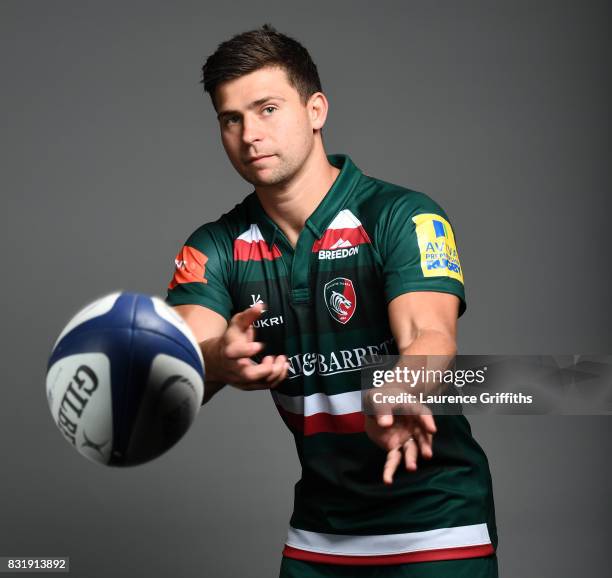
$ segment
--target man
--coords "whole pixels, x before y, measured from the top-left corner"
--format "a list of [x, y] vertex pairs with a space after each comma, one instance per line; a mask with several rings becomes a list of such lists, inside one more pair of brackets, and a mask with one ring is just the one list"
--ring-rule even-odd
[[178, 254], [167, 300], [185, 318], [201, 344], [207, 371], [205, 402], [227, 383], [244, 390], [270, 389], [279, 413], [295, 437], [302, 469], [281, 568], [281, 577], [351, 576], [428, 577], [497, 577], [495, 524], [490, 476], [485, 455], [473, 439], [466, 419], [459, 415], [364, 415], [361, 405], [360, 369], [396, 352], [407, 355], [455, 355], [456, 318], [465, 310], [463, 279], [450, 223], [441, 208], [425, 195], [363, 175], [347, 155], [326, 156], [321, 133], [329, 109], [315, 66], [306, 50], [296, 41], [266, 26], [224, 41], [203, 66], [203, 83], [217, 113], [223, 146], [235, 170], [256, 189], [230, 212], [194, 231]]

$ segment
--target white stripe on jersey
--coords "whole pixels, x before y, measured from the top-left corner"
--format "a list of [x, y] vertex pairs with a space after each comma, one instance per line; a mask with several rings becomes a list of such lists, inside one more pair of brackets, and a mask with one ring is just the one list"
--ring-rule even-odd
[[492, 544], [486, 523], [478, 524], [399, 534], [371, 535], [339, 535], [313, 532], [290, 527], [286, 544], [297, 549], [324, 554], [352, 556], [377, 556], [453, 548]]
[[343, 415], [362, 411], [361, 391], [357, 390], [335, 395], [327, 395], [323, 393], [317, 393], [306, 396], [290, 396], [278, 393], [274, 391], [272, 395], [276, 404], [280, 406], [287, 411], [296, 414], [304, 415], [306, 417], [319, 413], [327, 413], [333, 415]]

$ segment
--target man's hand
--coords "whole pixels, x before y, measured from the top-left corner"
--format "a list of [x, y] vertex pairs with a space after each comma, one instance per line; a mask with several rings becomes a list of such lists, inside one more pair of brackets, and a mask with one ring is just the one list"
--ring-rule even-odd
[[[386, 462], [383, 471], [383, 481], [388, 485], [392, 483], [394, 474], [403, 459], [407, 471], [415, 471], [417, 467], [417, 459], [419, 455], [425, 459], [430, 459], [433, 454], [432, 445], [433, 435], [436, 431], [435, 422], [430, 410], [426, 406], [419, 404], [410, 404], [410, 414], [395, 415], [391, 412], [365, 416], [365, 431], [371, 440], [388, 452]], [[405, 406], [402, 411], [408, 411]]]
[[[401, 294], [390, 301], [388, 307], [389, 323], [400, 354], [413, 362], [418, 358], [414, 356], [425, 356], [424, 361], [428, 359], [445, 366], [447, 360], [452, 361], [456, 353], [456, 326], [460, 302], [458, 296], [432, 291], [417, 291]], [[398, 407], [384, 408], [379, 407], [366, 416], [366, 432], [373, 441], [388, 452], [383, 472], [383, 480], [387, 485], [392, 483], [394, 474], [403, 459], [407, 470], [412, 471], [417, 470], [417, 458], [430, 459], [433, 454], [432, 447], [433, 435], [436, 431], [435, 422], [430, 410], [425, 406], [415, 402]], [[413, 388], [413, 394], [423, 389]], [[390, 388], [385, 387], [385, 392], [390, 392]], [[401, 386], [397, 393], [402, 391]]]
[[261, 351], [264, 347], [263, 343], [255, 341], [255, 333], [252, 323], [260, 317], [264, 309], [264, 304], [257, 304], [232, 317], [228, 326], [223, 335], [203, 341], [201, 345], [207, 369], [207, 379], [216, 382], [227, 383], [243, 390], [271, 389], [280, 384], [287, 377], [288, 361], [285, 355], [271, 356], [264, 357], [261, 363], [256, 363], [250, 358]]

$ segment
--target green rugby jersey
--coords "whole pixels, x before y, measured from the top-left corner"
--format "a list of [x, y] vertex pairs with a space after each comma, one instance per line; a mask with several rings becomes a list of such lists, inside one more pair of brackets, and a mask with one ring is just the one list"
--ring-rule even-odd
[[255, 192], [218, 220], [201, 226], [190, 236], [176, 258], [176, 269], [166, 297], [170, 305], [200, 304], [227, 318], [263, 300], [268, 308], [256, 323], [257, 339], [267, 344], [263, 354], [287, 354], [290, 366], [287, 379], [271, 393], [281, 417], [294, 436], [303, 476], [295, 487], [295, 506], [283, 555], [304, 560], [343, 564], [385, 564], [474, 557], [492, 554], [497, 542], [490, 474], [486, 456], [471, 435], [469, 424], [463, 415], [437, 416], [432, 461], [421, 461], [415, 473], [399, 468], [392, 486], [384, 486], [381, 475], [387, 454], [365, 435], [361, 401], [360, 369], [398, 351], [388, 323], [387, 303], [405, 292], [430, 291], [450, 293], [460, 297], [460, 315], [465, 309], [463, 275], [451, 226], [445, 212], [426, 195], [364, 175], [346, 155], [331, 155], [328, 160], [341, 171], [329, 192], [307, 221], [294, 249], [261, 207]]

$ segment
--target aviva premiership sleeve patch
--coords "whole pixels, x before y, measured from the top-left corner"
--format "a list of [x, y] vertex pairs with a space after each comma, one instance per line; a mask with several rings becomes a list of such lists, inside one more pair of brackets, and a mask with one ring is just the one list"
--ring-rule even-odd
[[463, 276], [453, 232], [451, 227], [447, 220], [437, 214], [420, 214], [411, 218], [415, 224], [418, 243], [420, 251], [422, 272], [425, 277], [438, 277], [442, 276], [453, 278], [463, 283]]

